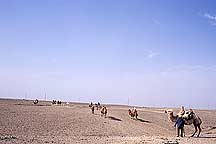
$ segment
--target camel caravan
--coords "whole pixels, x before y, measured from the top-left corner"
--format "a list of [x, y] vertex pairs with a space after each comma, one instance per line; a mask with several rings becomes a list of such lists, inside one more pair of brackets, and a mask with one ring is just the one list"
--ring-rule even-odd
[[96, 110], [100, 110], [101, 115], [103, 118], [103, 115], [106, 119], [107, 112], [107, 108], [105, 106], [101, 106], [101, 104], [99, 102], [94, 104], [91, 102], [89, 105], [89, 106], [91, 110], [92, 114], [94, 114], [95, 110], [95, 106], [96, 108]]
[[92, 101], [89, 105], [89, 107], [94, 107], [92, 106], [96, 107], [97, 110], [100, 110], [102, 107], [99, 102], [94, 104], [95, 105], [93, 105]]
[[[167, 113], [168, 119], [168, 120], [174, 123], [177, 131], [177, 137], [181, 136], [181, 137], [185, 136], [184, 125], [189, 125], [193, 124], [193, 125], [195, 129], [194, 133], [190, 136], [193, 137], [194, 137], [197, 132], [198, 132], [197, 136], [198, 138], [202, 130], [201, 129], [202, 120], [201, 119], [191, 108], [187, 111], [186, 112], [183, 106], [182, 106], [179, 112], [175, 116], [173, 109], [169, 109], [165, 110], [166, 115]], [[95, 114], [95, 110], [96, 110], [100, 112], [100, 116], [106, 118], [107, 116], [108, 111], [106, 106], [101, 106], [100, 102], [93, 104], [92, 101], [89, 105], [90, 110], [91, 108], [91, 113], [94, 114]], [[128, 112], [128, 113], [131, 119], [138, 120], [138, 113], [136, 108], [135, 107], [131, 109], [129, 107]], [[60, 101], [53, 100], [52, 103], [52, 104], [60, 105], [63, 103]], [[39, 102], [38, 98], [37, 100], [36, 98], [33, 102], [34, 105], [37, 105]], [[68, 102], [67, 104], [69, 104]]]
[[[176, 115], [173, 114], [173, 110], [172, 109], [166, 110], [165, 111], [166, 114], [167, 112], [168, 118], [170, 121], [175, 123], [175, 125], [179, 123], [177, 122], [181, 122], [182, 119], [183, 125], [186, 124], [184, 125], [189, 125], [193, 124], [195, 129], [194, 133], [190, 136], [193, 137], [196, 133], [198, 131], [197, 137], [199, 137], [201, 131], [201, 127], [202, 121], [198, 115], [194, 113], [192, 109], [189, 109], [189, 111], [185, 111], [183, 106], [182, 105], [180, 112]], [[184, 126], [179, 126], [181, 127], [177, 129], [177, 136], [181, 135], [182, 138], [184, 135]]]
[[[193, 138], [198, 131], [197, 137], [199, 137], [202, 130], [201, 129], [202, 120], [201, 119], [191, 108], [187, 111], [186, 112], [183, 106], [182, 106], [179, 112], [175, 116], [173, 109], [169, 109], [165, 110], [166, 115], [167, 113], [168, 119], [168, 120], [174, 123], [175, 123], [175, 125], [177, 133], [177, 137], [181, 136], [181, 137], [185, 136], [184, 125], [189, 125], [193, 124], [195, 130], [191, 136]], [[106, 106], [102, 106], [99, 102], [94, 104], [91, 102], [89, 105], [89, 107], [91, 111], [92, 114], [95, 114], [95, 110], [99, 111], [100, 114], [98, 114], [102, 117], [106, 118], [107, 116], [108, 111]], [[131, 119], [135, 120], [139, 120], [138, 117], [138, 112], [136, 108], [135, 107], [131, 109], [131, 108], [128, 109], [128, 113]], [[63, 103], [60, 101], [53, 100], [52, 103], [54, 105], [60, 105]], [[33, 102], [34, 105], [37, 105], [39, 102], [38, 98], [37, 100], [36, 98]], [[67, 104], [69, 104], [68, 102]]]
[[[55, 105], [53, 104], [61, 105], [62, 103], [62, 102], [58, 100], [59, 101], [54, 100], [50, 103], [52, 104]], [[33, 102], [34, 105], [38, 104], [39, 102], [38, 98], [37, 100], [36, 98]]]
[[62, 103], [62, 102], [58, 100], [59, 101], [53, 100], [52, 103], [53, 104], [61, 105]]
[[[167, 113], [168, 118], [170, 121], [175, 123], [175, 126], [177, 130], [177, 137], [181, 136], [181, 137], [185, 136], [184, 125], [189, 125], [193, 124], [195, 129], [194, 133], [190, 136], [192, 137], [198, 132], [197, 136], [198, 138], [201, 132], [201, 127], [202, 121], [198, 115], [194, 113], [195, 112], [191, 109], [190, 109], [187, 111], [185, 111], [183, 106], [182, 105], [180, 112], [176, 115], [174, 115], [174, 113], [172, 109], [165, 110], [165, 113]], [[100, 103], [94, 104], [91, 102], [89, 105], [90, 108], [93, 115], [95, 112], [95, 108], [100, 111], [102, 117], [104, 116], [106, 119], [107, 113], [107, 109], [105, 106], [101, 106]], [[128, 113], [131, 119], [138, 120], [138, 113], [136, 108], [135, 107], [131, 109], [129, 107], [128, 112]]]

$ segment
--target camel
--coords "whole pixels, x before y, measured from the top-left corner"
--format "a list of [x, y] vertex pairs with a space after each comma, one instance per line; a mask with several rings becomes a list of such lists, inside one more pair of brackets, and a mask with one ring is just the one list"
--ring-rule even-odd
[[129, 108], [128, 112], [131, 118], [134, 118], [134, 116], [137, 120], [138, 114], [136, 109], [130, 110], [132, 109], [130, 109]]
[[96, 107], [92, 106], [91, 107], [92, 114], [94, 114], [94, 110], [95, 108]]
[[107, 109], [104, 105], [101, 110], [101, 116], [103, 116], [104, 115], [106, 119], [107, 112]]
[[92, 101], [89, 105], [89, 107], [92, 107], [93, 105]]
[[102, 107], [98, 101], [98, 104], [95, 104], [98, 111], [99, 110], [102, 108]]
[[54, 100], [53, 99], [52, 104], [56, 104], [56, 100]]
[[[199, 137], [201, 130], [201, 125], [202, 121], [199, 116], [195, 114], [192, 110], [191, 108], [190, 111], [186, 111], [184, 115], [182, 116], [184, 120], [186, 125], [190, 125], [192, 124], [194, 125], [195, 131], [191, 136], [192, 138], [195, 135], [198, 130], [199, 130], [198, 135], [197, 133], [197, 137]], [[176, 122], [178, 116], [173, 114], [173, 110], [171, 109], [167, 110], [165, 110], [165, 113], [169, 114], [168, 115], [168, 119], [172, 122]]]
[[101, 105], [97, 105], [97, 110], [101, 110], [102, 106]]
[[61, 101], [57, 101], [57, 104], [61, 105], [62, 102]]
[[33, 101], [34, 104], [38, 104], [39, 100], [38, 102], [38, 99], [37, 99]]

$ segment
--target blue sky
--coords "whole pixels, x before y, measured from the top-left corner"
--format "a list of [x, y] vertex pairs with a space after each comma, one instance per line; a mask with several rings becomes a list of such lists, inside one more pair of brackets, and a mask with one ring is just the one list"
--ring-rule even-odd
[[216, 108], [216, 98], [215, 94], [216, 84], [216, 46], [215, 42], [216, 28], [216, 2], [213, 0], [199, 1], [193, 0], [188, 1], [170, 0], [165, 1], [159, 0], [111, 0], [107, 1], [103, 0], [81, 0], [77, 1], [65, 0], [40, 0], [34, 1], [20, 0], [18, 1], [9, 0], [0, 2], [0, 80], [0, 97], [5, 98], [14, 98], [43, 99], [46, 92], [48, 99], [60, 99], [64, 101], [78, 101], [87, 102], [92, 101], [106, 103], [128, 104], [144, 106], [173, 106], [178, 107], [184, 104], [186, 107], [203, 108]]

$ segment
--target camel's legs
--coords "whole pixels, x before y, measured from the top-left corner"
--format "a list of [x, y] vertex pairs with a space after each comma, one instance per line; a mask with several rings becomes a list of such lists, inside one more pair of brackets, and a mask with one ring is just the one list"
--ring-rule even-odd
[[197, 125], [195, 124], [194, 123], [195, 131], [191, 137], [193, 137], [197, 131]]
[[201, 130], [201, 126], [199, 125], [197, 126], [199, 130], [197, 137], [199, 137]]

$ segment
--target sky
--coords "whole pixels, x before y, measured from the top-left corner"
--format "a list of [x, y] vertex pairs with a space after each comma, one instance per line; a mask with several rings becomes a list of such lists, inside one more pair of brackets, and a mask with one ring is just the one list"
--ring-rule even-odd
[[105, 103], [160, 107], [179, 107], [183, 105], [187, 107], [207, 109], [216, 109], [216, 46], [215, 42], [216, 38], [216, 2], [212, 0], [199, 1], [195, 0], [133, 0], [39, 0], [35, 1], [23, 0], [16, 1], [12, 0], [0, 1], [0, 98], [43, 99], [51, 100], [55, 99], [65, 101], [89, 102], [91, 101]]

